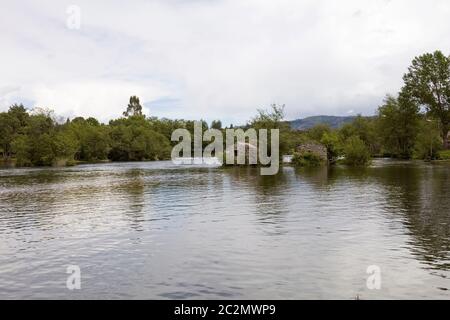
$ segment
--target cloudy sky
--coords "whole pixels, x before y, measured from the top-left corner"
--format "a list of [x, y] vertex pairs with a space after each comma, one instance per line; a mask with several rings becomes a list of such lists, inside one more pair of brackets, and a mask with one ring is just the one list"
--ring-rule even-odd
[[401, 78], [413, 56], [438, 49], [450, 54], [450, 0], [344, 0], [340, 1], [296, 0], [184, 0], [81, 1], [30, 1], [2, 1], [0, 15], [0, 111], [6, 110], [10, 104], [20, 102], [31, 108], [36, 106], [53, 108], [61, 116], [93, 116], [105, 121], [120, 116], [127, 104], [130, 95], [139, 95], [147, 114], [163, 117], [212, 120], [219, 117], [226, 123], [242, 123], [254, 115], [256, 109], [267, 107], [272, 103], [285, 104], [288, 119], [320, 114], [339, 115], [372, 114], [386, 93], [396, 93], [402, 84]]

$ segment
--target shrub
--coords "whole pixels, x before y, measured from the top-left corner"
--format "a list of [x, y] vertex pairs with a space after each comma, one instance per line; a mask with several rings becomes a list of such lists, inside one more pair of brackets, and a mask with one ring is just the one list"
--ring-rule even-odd
[[328, 160], [330, 163], [334, 163], [338, 159], [342, 152], [342, 148], [341, 143], [340, 143], [338, 134], [335, 132], [327, 133], [325, 132], [322, 137], [321, 142], [327, 149], [327, 156]]
[[298, 152], [293, 154], [292, 163], [296, 166], [319, 166], [323, 164], [324, 164], [324, 160], [318, 155], [312, 152]]
[[450, 150], [445, 150], [438, 152], [438, 158], [441, 160], [450, 160]]
[[344, 146], [345, 164], [355, 166], [364, 166], [369, 164], [370, 160], [370, 152], [367, 147], [364, 143], [359, 137], [355, 136], [350, 136], [346, 141]]

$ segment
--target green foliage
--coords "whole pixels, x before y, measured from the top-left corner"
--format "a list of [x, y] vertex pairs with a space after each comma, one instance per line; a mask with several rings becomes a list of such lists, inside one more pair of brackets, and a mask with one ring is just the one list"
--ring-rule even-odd
[[270, 129], [279, 129], [280, 143], [280, 155], [284, 154], [289, 153], [297, 146], [299, 142], [303, 139], [299, 133], [292, 130], [290, 126], [287, 122], [283, 121], [285, 116], [284, 111], [285, 105], [277, 106], [276, 104], [272, 104], [269, 110], [258, 109], [257, 112], [258, 112], [257, 116], [253, 118], [247, 126], [256, 129], [254, 130], [267, 129], [268, 131], [268, 141], [270, 141], [271, 137]]
[[284, 129], [280, 130], [280, 155], [287, 154], [293, 154], [295, 150], [299, 145], [309, 141], [309, 138], [303, 133], [299, 131], [293, 130]]
[[211, 128], [214, 129], [216, 129], [221, 130], [222, 128], [222, 122], [219, 120], [213, 120], [211, 124]]
[[0, 147], [2, 154], [3, 158], [7, 159], [11, 157], [12, 153], [12, 143], [15, 138], [19, 135], [24, 133], [25, 128], [28, 122], [29, 116], [24, 106], [15, 104], [11, 106], [7, 112], [0, 113]]
[[318, 155], [312, 152], [295, 152], [292, 159], [292, 164], [296, 166], [307, 167], [313, 167], [322, 165], [325, 163], [322, 158]]
[[142, 116], [133, 116], [126, 119], [123, 118], [110, 122], [110, 127], [111, 149], [109, 153], [109, 158], [114, 161], [134, 161], [145, 160], [166, 159], [170, 154], [170, 141], [162, 134], [151, 129], [153, 125]]
[[256, 117], [251, 120], [249, 126], [257, 130], [260, 129], [280, 129], [281, 126], [285, 127], [290, 125], [282, 122], [285, 116], [284, 111], [285, 105], [279, 106], [272, 104], [271, 106], [271, 110], [267, 110], [259, 109], [257, 110], [258, 114]]
[[14, 152], [16, 159], [16, 164], [19, 166], [30, 166], [32, 165], [30, 157], [30, 153], [29, 146], [30, 145], [28, 136], [24, 135], [20, 135], [15, 138], [12, 142], [12, 151]]
[[345, 125], [339, 130], [340, 139], [344, 142], [349, 138], [353, 136], [356, 136], [363, 141], [372, 156], [379, 154], [381, 150], [381, 144], [379, 140], [379, 135], [377, 131], [376, 118], [369, 118], [358, 115], [353, 122]]
[[385, 152], [394, 157], [408, 159], [412, 157], [415, 143], [419, 127], [419, 106], [406, 96], [402, 95], [398, 98], [391, 96], [387, 96], [383, 105], [378, 108], [378, 130]]
[[450, 150], [443, 150], [438, 152], [438, 159], [443, 160], [450, 160]]
[[107, 156], [110, 149], [110, 145], [109, 130], [107, 126], [99, 124], [97, 120], [93, 118], [86, 119], [79, 117], [66, 124], [66, 130], [70, 131], [75, 139], [78, 141], [79, 146], [75, 154], [75, 159], [81, 161], [94, 161], [107, 159]]
[[368, 148], [361, 138], [357, 136], [350, 136], [346, 141], [344, 145], [345, 164], [353, 166], [364, 166], [370, 163], [370, 152]]
[[79, 143], [74, 134], [68, 130], [64, 130], [54, 134], [52, 143], [53, 145], [53, 152], [56, 159], [73, 160], [76, 153], [79, 147]]
[[415, 100], [417, 104], [424, 105], [427, 109], [429, 116], [440, 120], [441, 128], [441, 136], [444, 142], [443, 144], [444, 148], [448, 148], [447, 137], [450, 127], [450, 57], [445, 56], [440, 50], [433, 53], [428, 53], [414, 58], [411, 65], [403, 78], [405, 85], [403, 90]]
[[438, 129], [435, 121], [431, 121], [426, 119], [422, 119], [419, 124], [418, 129], [418, 133], [415, 141], [414, 150], [414, 158], [419, 159], [424, 159], [429, 160], [438, 158], [438, 152], [443, 148], [439, 130]]
[[331, 163], [335, 163], [340, 155], [341, 155], [343, 151], [342, 152], [343, 147], [341, 141], [340, 141], [338, 133], [334, 131], [330, 132], [325, 132], [322, 136], [320, 143], [324, 145], [327, 149], [327, 157], [329, 162]]
[[307, 136], [311, 139], [316, 142], [320, 142], [322, 139], [323, 135], [327, 133], [327, 134], [331, 133], [331, 128], [326, 124], [318, 124], [306, 131]]
[[323, 162], [321, 158], [317, 155], [313, 153], [309, 152], [297, 153], [296, 151], [293, 156], [292, 160], [292, 164], [296, 166], [306, 167], [311, 166], [318, 166], [322, 164]]

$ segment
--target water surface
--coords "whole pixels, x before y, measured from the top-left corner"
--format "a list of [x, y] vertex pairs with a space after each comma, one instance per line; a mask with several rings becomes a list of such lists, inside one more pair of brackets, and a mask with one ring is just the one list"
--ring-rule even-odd
[[[257, 168], [199, 168], [174, 166], [169, 162], [117, 163], [79, 166], [70, 168], [0, 169], [0, 299], [34, 298], [95, 299], [99, 298], [152, 299], [352, 299], [359, 295], [362, 299], [395, 298], [450, 298], [450, 165], [399, 162], [380, 160], [365, 170], [341, 167], [309, 169], [282, 168], [277, 176], [260, 176]], [[70, 291], [66, 287], [67, 265], [78, 265], [82, 271], [81, 290]], [[380, 266], [382, 283], [380, 290], [368, 290], [366, 268], [371, 265]]]

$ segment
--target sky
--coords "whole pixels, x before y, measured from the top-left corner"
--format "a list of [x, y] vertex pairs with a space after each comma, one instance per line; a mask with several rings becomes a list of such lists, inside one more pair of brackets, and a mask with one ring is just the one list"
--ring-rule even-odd
[[93, 116], [104, 122], [121, 116], [131, 95], [139, 96], [146, 115], [159, 117], [214, 120], [221, 119], [224, 124], [242, 124], [255, 115], [257, 109], [268, 108], [272, 103], [285, 104], [286, 118], [290, 120], [315, 115], [373, 115], [386, 94], [395, 94], [402, 87], [402, 77], [414, 56], [438, 50], [450, 55], [450, 1], [446, 0], [327, 0], [233, 0], [132, 0], [128, 1], [104, 0], [90, 1], [78, 0], [2, 1], [0, 15], [0, 111], [5, 111], [12, 103], [22, 103], [29, 108], [40, 107], [51, 108], [62, 117]]

